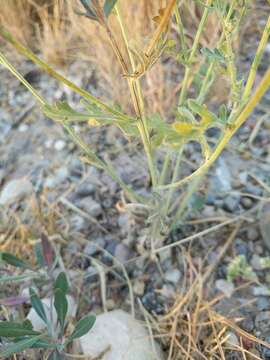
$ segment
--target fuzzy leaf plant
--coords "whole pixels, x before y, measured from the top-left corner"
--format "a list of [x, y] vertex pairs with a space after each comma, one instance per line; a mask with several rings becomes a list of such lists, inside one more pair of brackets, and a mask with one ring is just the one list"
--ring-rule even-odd
[[[18, 282], [27, 280], [32, 282], [29, 292], [29, 298], [22, 298], [16, 295], [10, 298], [0, 299], [0, 305], [8, 306], [18, 306], [30, 300], [32, 308], [36, 315], [36, 324], [39, 317], [44, 325], [42, 330], [35, 329], [35, 323], [30, 321], [34, 317], [18, 318], [12, 316], [8, 319], [0, 322], [0, 336], [1, 340], [0, 353], [0, 359], [7, 359], [18, 353], [23, 353], [29, 350], [34, 349], [41, 351], [42, 358], [51, 359], [65, 359], [71, 355], [68, 353], [70, 344], [76, 339], [80, 338], [91, 330], [95, 323], [95, 316], [91, 314], [86, 315], [76, 323], [71, 325], [69, 317], [67, 316], [69, 305], [68, 299], [69, 285], [65, 272], [60, 272], [58, 276], [54, 276], [58, 265], [58, 259], [46, 236], [43, 235], [41, 243], [37, 243], [35, 249], [37, 266], [34, 266], [9, 253], [4, 252], [0, 252], [0, 263], [2, 268], [7, 269], [7, 273], [10, 274], [10, 268], [23, 273], [19, 275], [7, 275], [9, 276], [1, 275], [0, 280], [0, 284], [8, 282]], [[49, 285], [50, 289], [50, 296], [48, 304], [40, 298], [34, 287], [40, 283]]]
[[[156, 24], [156, 30], [148, 36], [148, 43], [139, 50], [132, 47], [129, 32], [121, 11], [126, 2], [113, 0], [80, 0], [82, 10], [78, 15], [78, 22], [83, 15], [104, 29], [113, 53], [122, 70], [122, 75], [127, 81], [133, 105], [133, 112], [126, 113], [85, 91], [54, 70], [51, 66], [21, 44], [9, 33], [4, 29], [0, 28], [0, 35], [19, 52], [31, 60], [44, 71], [70, 88], [82, 98], [83, 112], [79, 112], [66, 102], [49, 103], [27, 82], [8, 60], [4, 54], [0, 52], [0, 63], [10, 71], [24, 84], [37, 100], [46, 115], [64, 127], [69, 135], [82, 150], [84, 160], [108, 173], [124, 191], [130, 202], [137, 206], [143, 206], [147, 213], [147, 234], [145, 246], [154, 258], [165, 238], [175, 225], [182, 220], [192, 197], [198, 188], [204, 176], [226, 147], [236, 132], [247, 120], [270, 86], [270, 68], [266, 71], [258, 85], [254, 88], [256, 74], [270, 34], [270, 16], [267, 20], [253, 60], [245, 77], [239, 75], [233, 44], [235, 38], [240, 31], [245, 17], [249, 10], [249, 1], [211, 0], [195, 1], [201, 8], [201, 17], [191, 45], [183, 21], [182, 7], [183, 1], [167, 0], [153, 20]], [[145, 198], [139, 195], [131, 185], [124, 182], [116, 172], [107, 158], [101, 158], [92, 146], [84, 141], [74, 130], [74, 125], [80, 123], [89, 126], [117, 126], [130, 141], [141, 142], [144, 150], [150, 177], [149, 196]], [[172, 56], [179, 66], [179, 70], [182, 75], [173, 119], [167, 119], [158, 114], [150, 113], [145, 104], [143, 81], [148, 70], [155, 71], [155, 63], [163, 57]], [[207, 104], [207, 97], [215, 79], [221, 72], [229, 79], [230, 85], [229, 100], [221, 106], [214, 114]], [[185, 145], [195, 141], [200, 145], [203, 161], [195, 170], [186, 176], [181, 174]], [[215, 14], [219, 22], [220, 30], [212, 48], [201, 48], [201, 38], [207, 25], [209, 14]], [[123, 43], [119, 44], [109, 23], [112, 16], [118, 23]], [[219, 128], [219, 137], [214, 145], [209, 143], [207, 132], [210, 128]], [[198, 86], [194, 87], [198, 70], [205, 68]], [[177, 36], [173, 36], [171, 31], [172, 23], [177, 30]]]

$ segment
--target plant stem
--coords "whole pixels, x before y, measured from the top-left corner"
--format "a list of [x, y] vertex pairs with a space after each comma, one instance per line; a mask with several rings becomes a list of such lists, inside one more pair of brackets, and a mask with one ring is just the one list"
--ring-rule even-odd
[[259, 65], [265, 48], [267, 44], [269, 36], [270, 36], [270, 15], [266, 24], [259, 44], [253, 61], [251, 67], [246, 85], [243, 96], [243, 101], [245, 102], [248, 98], [252, 90], [252, 88], [254, 84], [255, 78], [257, 71]]
[[[176, 182], [179, 175], [179, 169], [182, 158], [183, 152], [183, 145], [179, 150], [176, 159], [173, 174], [172, 179], [172, 183], [174, 183]], [[174, 194], [174, 190], [173, 188], [168, 192], [165, 207], [165, 214], [167, 214], [169, 209], [173, 194]]]
[[[144, 147], [147, 158], [150, 173], [153, 187], [157, 186], [157, 172], [156, 167], [154, 163], [151, 143], [148, 131], [147, 123], [145, 114], [144, 103], [140, 81], [139, 79], [134, 79], [128, 78], [128, 82], [135, 111], [139, 119], [138, 127]], [[136, 69], [136, 66], [134, 58], [132, 53], [129, 48], [128, 37], [126, 27], [123, 20], [121, 15], [121, 11], [119, 5], [116, 5], [116, 13], [117, 17], [121, 30], [130, 61], [132, 68], [133, 73]], [[119, 49], [115, 40], [111, 44], [113, 48], [115, 53], [121, 53], [120, 50], [116, 50], [116, 48]], [[128, 68], [125, 62], [122, 66], [124, 71], [128, 76]], [[109, 29], [110, 37], [114, 39]], [[119, 61], [121, 64], [121, 57], [118, 56]]]
[[46, 103], [45, 99], [40, 95], [39, 94], [24, 77], [13, 67], [2, 53], [0, 53], [0, 64], [1, 64], [7, 68], [21, 83], [26, 87], [39, 102], [40, 104], [44, 106]]
[[225, 147], [231, 139], [237, 130], [242, 126], [254, 109], [270, 86], [270, 69], [268, 69], [260, 83], [252, 96], [244, 108], [233, 123], [228, 127], [216, 148], [208, 160], [203, 163], [199, 168], [190, 175], [181, 180], [177, 182], [162, 186], [158, 186], [159, 189], [166, 189], [175, 188], [179, 187], [188, 182], [195, 177], [200, 176], [206, 173], [209, 168], [216, 160], [222, 152]]
[[85, 99], [95, 104], [100, 108], [121, 118], [128, 120], [131, 118], [120, 112], [113, 109], [86, 91], [82, 89], [75, 84], [70, 81], [50, 67], [47, 63], [35, 55], [29, 50], [23, 46], [16, 40], [0, 25], [0, 35], [7, 41], [16, 48], [17, 51], [25, 56], [32, 61], [37, 65], [43, 70], [53, 77], [66, 85]]
[[182, 106], [184, 102], [186, 97], [189, 78], [191, 72], [191, 68], [194, 57], [197, 51], [200, 39], [201, 36], [209, 13], [209, 6], [211, 6], [213, 0], [207, 0], [203, 14], [194, 40], [190, 55], [188, 59], [188, 64], [186, 67], [184, 77], [180, 94], [179, 99], [179, 106]]
[[184, 27], [181, 18], [180, 12], [177, 3], [175, 6], [175, 16], [178, 27], [179, 34], [181, 42], [182, 50], [183, 50], [184, 60], [186, 60], [188, 48], [186, 42], [186, 40], [184, 32]]

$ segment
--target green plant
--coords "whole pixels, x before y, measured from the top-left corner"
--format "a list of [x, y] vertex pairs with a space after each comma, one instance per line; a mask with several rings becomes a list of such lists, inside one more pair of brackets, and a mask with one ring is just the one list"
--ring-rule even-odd
[[[48, 304], [40, 299], [34, 288], [30, 288], [29, 292], [32, 309], [36, 312], [37, 316], [44, 322], [44, 331], [37, 331], [29, 319], [18, 320], [13, 318], [5, 321], [0, 321], [0, 336], [3, 344], [0, 348], [0, 358], [7, 358], [13, 354], [22, 352], [28, 349], [39, 349], [44, 351], [44, 356], [49, 359], [64, 359], [68, 347], [75, 339], [79, 338], [88, 332], [93, 326], [95, 322], [95, 316], [88, 315], [79, 320], [74, 327], [73, 331], [69, 332], [69, 322], [67, 317], [69, 304], [67, 294], [69, 290], [68, 280], [64, 272], [60, 272], [55, 279], [55, 271], [58, 261], [54, 257], [54, 253], [46, 237], [43, 236], [42, 247], [36, 246], [36, 257], [38, 264], [37, 268], [13, 255], [8, 253], [0, 253], [1, 264], [12, 266], [23, 271], [20, 275], [3, 275], [0, 279], [0, 283], [13, 281], [30, 280], [37, 282], [46, 282], [50, 284], [51, 290], [51, 294]], [[7, 305], [13, 305], [20, 304], [23, 300], [19, 297], [13, 296], [10, 298], [2, 299], [0, 303]]]
[[227, 277], [228, 281], [233, 281], [238, 278], [241, 278], [245, 280], [256, 280], [256, 275], [252, 269], [252, 268], [248, 263], [246, 258], [244, 255], [240, 255], [236, 257], [230, 262], [230, 263], [227, 270]]
[[[138, 50], [131, 46], [130, 37], [121, 10], [121, 2], [114, 0], [80, 0], [84, 12], [79, 14], [87, 17], [91, 21], [96, 21], [106, 34], [128, 84], [134, 109], [133, 113], [127, 114], [117, 107], [111, 106], [80, 88], [51, 68], [48, 64], [24, 47], [4, 29], [0, 27], [0, 35], [20, 52], [35, 63], [46, 72], [69, 87], [83, 98], [82, 104], [86, 110], [82, 113], [72, 108], [66, 103], [60, 102], [53, 105], [48, 103], [17, 71], [9, 62], [4, 55], [0, 52], [0, 63], [12, 72], [32, 93], [40, 104], [44, 113], [49, 117], [63, 125], [67, 132], [83, 151], [84, 155], [83, 160], [107, 172], [123, 189], [131, 201], [147, 210], [147, 226], [148, 234], [146, 246], [154, 257], [164, 238], [176, 224], [182, 221], [187, 208], [191, 204], [190, 199], [197, 190], [204, 176], [222, 152], [238, 129], [242, 126], [270, 86], [270, 69], [266, 72], [257, 88], [253, 91], [255, 78], [270, 32], [270, 16], [268, 19], [244, 85], [244, 78], [239, 76], [236, 64], [236, 55], [233, 49], [234, 38], [239, 33], [243, 19], [249, 8], [249, 1], [206, 0], [199, 2], [202, 9], [202, 16], [192, 46], [188, 46], [188, 40], [181, 16], [181, 5], [175, 0], [168, 0], [165, 8], [161, 8], [154, 20], [157, 24], [156, 29], [145, 48]], [[117, 126], [129, 139], [140, 139], [144, 149], [151, 179], [150, 196], [145, 198], [140, 195], [120, 178], [107, 158], [102, 158], [74, 132], [74, 123], [86, 123], [90, 126]], [[158, 114], [149, 113], [146, 109], [143, 88], [143, 77], [163, 55], [174, 59], [184, 71], [183, 79], [173, 119], [164, 119]], [[215, 114], [206, 103], [211, 86], [220, 72], [229, 78], [231, 89], [228, 104], [223, 104]], [[189, 175], [180, 178], [184, 155], [185, 146], [192, 141], [200, 143], [203, 163]], [[206, 26], [209, 14], [216, 14], [221, 29], [212, 48], [204, 48], [199, 52], [200, 40]], [[124, 44], [118, 44], [112, 31], [109, 19], [112, 15], [117, 19]], [[219, 128], [220, 134], [214, 145], [210, 145], [206, 131], [211, 128]], [[178, 29], [179, 41], [171, 36], [170, 25], [175, 20]], [[196, 92], [194, 98], [189, 98], [189, 93], [195, 84]], [[199, 68], [199, 76], [195, 77]]]

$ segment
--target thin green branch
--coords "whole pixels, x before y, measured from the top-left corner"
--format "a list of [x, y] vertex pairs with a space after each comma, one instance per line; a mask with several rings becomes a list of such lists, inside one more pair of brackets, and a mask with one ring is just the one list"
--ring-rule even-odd
[[121, 118], [125, 119], [130, 120], [130, 117], [110, 107], [92, 95], [88, 92], [82, 89], [72, 82], [57, 72], [49, 66], [46, 62], [42, 60], [22, 45], [9, 33], [0, 25], [0, 36], [12, 45], [14, 46], [17, 51], [25, 56], [32, 61], [51, 76], [63, 83], [80, 95], [85, 99], [96, 105], [100, 108]]
[[192, 63], [198, 49], [200, 39], [210, 10], [209, 8], [214, 0], [207, 0], [205, 8], [197, 31], [195, 37], [191, 51], [190, 55], [188, 59], [188, 63], [186, 67], [183, 81], [179, 98], [179, 106], [182, 106], [186, 98], [187, 91], [189, 79], [191, 71]]
[[255, 78], [257, 71], [259, 65], [264, 51], [268, 41], [270, 34], [270, 16], [269, 16], [263, 32], [263, 34], [260, 41], [253, 61], [250, 70], [248, 78], [244, 92], [243, 97], [244, 102], [247, 100], [252, 90], [254, 84]]
[[1, 64], [5, 67], [22, 83], [32, 94], [38, 101], [40, 104], [45, 105], [46, 105], [46, 101], [45, 100], [31, 85], [14, 67], [6, 58], [1, 52], [0, 54], [0, 64]]

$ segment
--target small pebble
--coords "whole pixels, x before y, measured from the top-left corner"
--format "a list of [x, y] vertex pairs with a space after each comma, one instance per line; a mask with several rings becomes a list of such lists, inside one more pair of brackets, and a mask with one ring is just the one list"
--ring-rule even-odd
[[102, 210], [101, 205], [94, 200], [89, 196], [88, 196], [84, 198], [79, 202], [79, 207], [85, 211], [89, 214], [94, 217], [97, 217], [101, 215], [102, 214]]
[[255, 253], [252, 257], [251, 262], [250, 262], [253, 269], [257, 271], [258, 271], [262, 270], [261, 261], [261, 257], [256, 254]]
[[239, 197], [235, 196], [227, 196], [224, 201], [223, 206], [226, 211], [233, 212], [238, 208], [239, 202]]
[[93, 242], [89, 242], [85, 247], [84, 250], [84, 254], [86, 254], [88, 256], [93, 256], [96, 252], [97, 254], [98, 250], [96, 246]]
[[135, 283], [133, 287], [134, 293], [139, 296], [142, 296], [144, 294], [145, 290], [145, 283], [142, 281], [135, 281]]
[[60, 139], [58, 140], [54, 143], [54, 149], [58, 151], [62, 151], [66, 146], [66, 142], [63, 140]]
[[258, 240], [259, 236], [259, 234], [258, 230], [254, 227], [250, 227], [247, 231], [247, 237], [249, 241], [254, 241]]
[[225, 295], [226, 297], [230, 298], [232, 296], [234, 289], [234, 284], [226, 280], [222, 279], [218, 279], [215, 284], [215, 287]]
[[18, 129], [20, 133], [21, 132], [27, 132], [29, 128], [30, 127], [26, 124], [21, 124]]
[[226, 343], [230, 346], [240, 347], [238, 346], [240, 346], [239, 341], [235, 333], [234, 333], [230, 331], [226, 334], [228, 338], [227, 339]]
[[173, 269], [165, 273], [165, 279], [170, 282], [176, 284], [180, 281], [181, 277], [181, 272], [177, 269]]
[[253, 202], [251, 198], [247, 197], [243, 197], [241, 200], [241, 204], [245, 209], [249, 209], [252, 208], [253, 204]]
[[131, 255], [130, 250], [128, 246], [122, 243], [118, 243], [115, 249], [115, 258], [123, 264], [129, 260]]
[[90, 183], [84, 183], [77, 188], [75, 193], [77, 197], [86, 197], [95, 193], [96, 189], [95, 185]]
[[33, 192], [33, 187], [31, 183], [28, 179], [24, 178], [19, 178], [21, 179], [16, 179], [12, 180], [5, 185], [1, 193], [0, 198], [0, 205], [8, 205], [14, 203], [14, 202], [19, 201], [28, 196]]
[[261, 296], [263, 297], [259, 297], [256, 304], [257, 304], [257, 307], [259, 311], [263, 311], [270, 310], [270, 299], [267, 297]]

